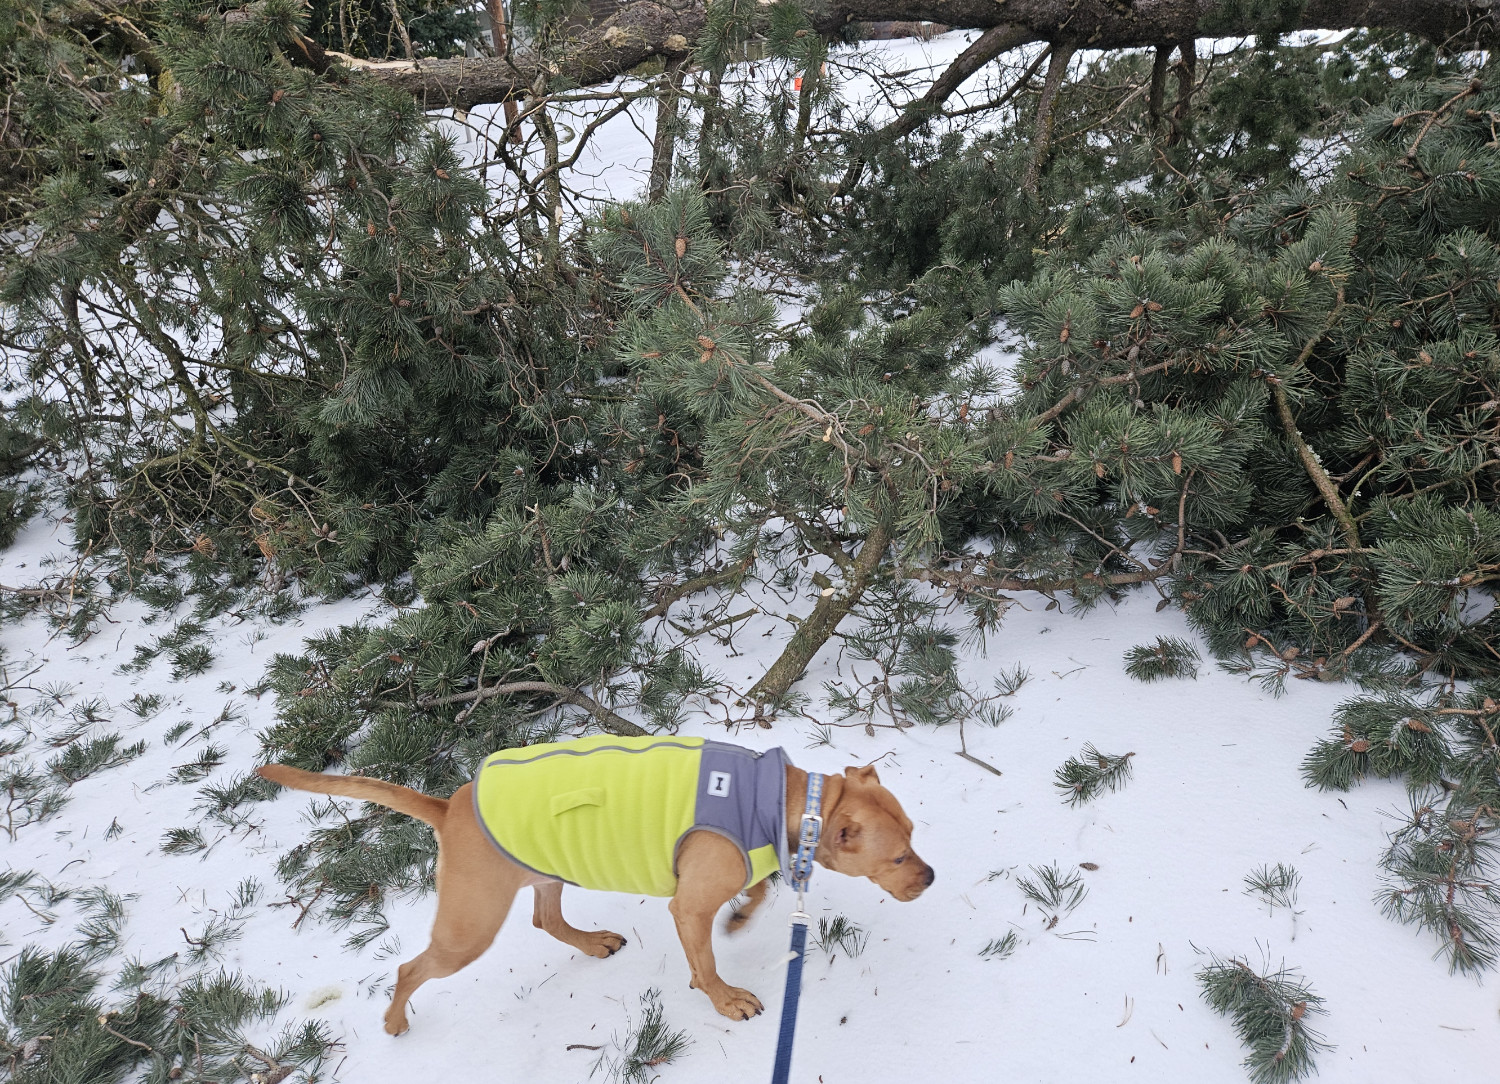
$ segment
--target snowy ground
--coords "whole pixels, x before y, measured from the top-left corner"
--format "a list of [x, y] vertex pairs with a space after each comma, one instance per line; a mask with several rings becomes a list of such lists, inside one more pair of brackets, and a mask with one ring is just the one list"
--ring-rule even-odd
[[[1338, 1049], [1321, 1057], [1321, 1080], [1366, 1083], [1489, 1079], [1500, 1056], [1500, 999], [1494, 986], [1448, 976], [1427, 938], [1382, 918], [1372, 902], [1387, 810], [1403, 804], [1400, 786], [1369, 782], [1342, 799], [1303, 788], [1297, 765], [1348, 688], [1300, 684], [1279, 701], [1239, 679], [1209, 670], [1197, 680], [1142, 686], [1122, 672], [1126, 648], [1184, 627], [1144, 595], [1079, 619], [1022, 599], [984, 653], [966, 655], [965, 677], [982, 687], [996, 668], [1022, 664], [1032, 673], [999, 729], [969, 728], [969, 749], [1005, 772], [999, 778], [958, 757], [955, 730], [836, 730], [833, 747], [811, 748], [813, 725], [796, 719], [726, 735], [749, 746], [784, 745], [801, 766], [829, 771], [872, 760], [917, 824], [915, 847], [938, 871], [935, 886], [910, 905], [825, 870], [813, 882], [814, 915], [843, 914], [870, 934], [856, 959], [814, 952], [807, 975], [794, 1073], [802, 1081], [1014, 1080], [1243, 1081], [1242, 1052], [1228, 1024], [1202, 1003], [1193, 976], [1209, 951], [1289, 962], [1304, 971], [1331, 1009], [1322, 1029]], [[622, 954], [603, 962], [577, 954], [529, 925], [526, 900], [480, 962], [418, 992], [408, 1035], [391, 1040], [379, 1027], [395, 964], [423, 948], [433, 900], [419, 897], [391, 907], [392, 937], [360, 953], [343, 949], [344, 934], [276, 907], [275, 859], [306, 835], [306, 795], [257, 805], [245, 830], [210, 829], [195, 808], [199, 787], [168, 779], [210, 740], [226, 748], [226, 762], [203, 782], [222, 782], [251, 765], [274, 704], [246, 695], [275, 650], [297, 650], [302, 637], [382, 608], [368, 599], [314, 607], [288, 626], [220, 619], [213, 638], [219, 659], [204, 675], [173, 682], [165, 658], [135, 677], [117, 668], [167, 624], [142, 625], [146, 610], [123, 605], [98, 635], [74, 650], [36, 619], [0, 629], [9, 681], [40, 667], [8, 694], [39, 738], [19, 755], [36, 755], [50, 720], [30, 715], [43, 690], [67, 685], [51, 724], [84, 699], [105, 700], [106, 729], [148, 743], [144, 756], [77, 783], [62, 814], [0, 843], [5, 864], [74, 887], [102, 884], [130, 896], [123, 951], [151, 960], [185, 948], [249, 875], [266, 887], [223, 962], [293, 994], [289, 1015], [322, 1017], [343, 1043], [329, 1079], [387, 1084], [429, 1077], [506, 1082], [584, 1080], [597, 1055], [568, 1044], [598, 1045], [623, 1032], [645, 989], [660, 987], [668, 1021], [693, 1037], [691, 1053], [661, 1071], [663, 1081], [757, 1080], [770, 1073], [790, 899], [784, 893], [739, 937], [717, 939], [722, 974], [760, 994], [769, 1012], [748, 1024], [725, 1021], [693, 990], [663, 901], [570, 890], [564, 899], [574, 925], [617, 929], [631, 940]], [[1122, 790], [1075, 810], [1058, 799], [1052, 772], [1085, 742], [1134, 756], [1135, 778]], [[1097, 864], [1084, 903], [1050, 932], [1016, 887], [1015, 876], [1045, 862]], [[705, 661], [743, 689], [780, 649], [783, 626], [765, 616], [735, 637], [736, 655], [698, 642]], [[1250, 869], [1280, 860], [1302, 872], [1300, 918], [1267, 910], [1242, 891]], [[0, 582], [14, 585], [36, 575], [42, 554], [59, 552], [66, 527], [42, 519], [0, 558]], [[74, 936], [65, 905], [50, 928], [15, 897], [0, 906], [8, 955], [27, 942], [53, 947]], [[201, 857], [163, 854], [165, 832], [198, 825], [213, 846]], [[811, 694], [846, 671], [830, 648], [802, 684]], [[131, 695], [158, 693], [167, 705], [143, 723], [121, 706]], [[1021, 942], [1011, 959], [986, 962], [978, 950], [1014, 928]], [[699, 715], [684, 731], [726, 738], [724, 724]], [[194, 738], [230, 702], [242, 717]], [[195, 727], [171, 744], [163, 735], [183, 720]]]
[[[1305, 789], [1297, 766], [1350, 688], [1297, 683], [1282, 700], [1208, 666], [1200, 679], [1143, 686], [1123, 674], [1122, 653], [1161, 634], [1186, 634], [1181, 617], [1143, 593], [1079, 619], [1025, 597], [986, 647], [965, 653], [965, 679], [983, 689], [997, 669], [1023, 665], [1032, 677], [1010, 701], [1015, 715], [997, 729], [968, 727], [969, 750], [1004, 771], [999, 778], [958, 757], [956, 730], [836, 730], [833, 747], [815, 747], [812, 723], [788, 718], [771, 730], [725, 728], [722, 717], [692, 716], [683, 730], [761, 747], [782, 744], [801, 766], [830, 772], [871, 760], [917, 824], [915, 847], [937, 869], [936, 885], [913, 904], [897, 904], [872, 885], [821, 872], [813, 882], [814, 915], [843, 914], [870, 934], [858, 958], [813, 953], [807, 973], [793, 1079], [824, 1082], [1132, 1080], [1213, 1084], [1245, 1080], [1235, 1033], [1201, 1001], [1193, 974], [1211, 952], [1296, 965], [1328, 1003], [1320, 1080], [1356, 1084], [1493, 1079], [1500, 1060], [1500, 997], [1495, 984], [1449, 977], [1426, 936], [1383, 919], [1373, 903], [1388, 811], [1405, 804], [1400, 785], [1370, 781], [1342, 798]], [[583, 957], [531, 927], [524, 899], [489, 953], [469, 969], [418, 992], [408, 1035], [391, 1040], [379, 1026], [396, 964], [423, 948], [434, 901], [415, 897], [390, 907], [391, 937], [358, 953], [342, 948], [346, 934], [277, 907], [276, 858], [307, 835], [307, 796], [290, 794], [253, 808], [249, 824], [235, 832], [203, 821], [198, 789], [248, 770], [275, 705], [249, 694], [274, 652], [299, 650], [302, 637], [385, 610], [369, 598], [316, 606], [286, 626], [226, 617], [212, 624], [216, 663], [203, 675], [174, 682], [164, 657], [140, 675], [119, 672], [136, 647], [170, 628], [139, 604], [120, 605], [97, 635], [75, 649], [37, 618], [0, 628], [9, 698], [17, 707], [2, 737], [33, 733], [18, 755], [40, 762], [54, 753], [44, 742], [84, 700], [105, 702], [96, 730], [147, 742], [143, 756], [75, 784], [61, 814], [0, 841], [0, 863], [65, 886], [103, 885], [130, 896], [123, 952], [152, 960], [180, 950], [228, 907], [239, 882], [253, 876], [265, 887], [222, 962], [293, 994], [288, 1017], [321, 1017], [343, 1044], [323, 1077], [355, 1084], [404, 1084], [410, 1080], [583, 1081], [597, 1046], [624, 1032], [647, 988], [659, 987], [669, 1023], [692, 1036], [691, 1052], [660, 1072], [666, 1082], [766, 1079], [774, 1047], [790, 901], [783, 892], [741, 936], [716, 941], [722, 975], [765, 1000], [766, 1016], [730, 1024], [693, 990], [664, 902], [570, 890], [564, 904], [574, 925], [619, 930], [631, 944], [607, 962]], [[1053, 789], [1053, 771], [1087, 741], [1110, 753], [1134, 752], [1134, 778], [1122, 791], [1071, 809]], [[1014, 880], [1043, 863], [1094, 863], [1084, 903], [1049, 932]], [[731, 649], [695, 640], [703, 663], [744, 689], [783, 646], [786, 625], [762, 616], [738, 632]], [[642, 184], [646, 107], [636, 127], [623, 117], [600, 135], [592, 161], [600, 190], [627, 197]], [[0, 904], [0, 960], [29, 943], [53, 948], [75, 936], [67, 904], [50, 926], [17, 895]], [[63, 555], [67, 526], [43, 517], [0, 557], [0, 584], [35, 582], [46, 554]], [[1281, 861], [1301, 872], [1300, 917], [1268, 911], [1242, 890], [1251, 869]], [[943, 64], [965, 46], [962, 34], [887, 46], [889, 68]], [[225, 748], [223, 765], [191, 785], [169, 778], [211, 742]], [[212, 846], [201, 856], [162, 853], [165, 832], [198, 826]], [[822, 682], [847, 675], [830, 647], [801, 684], [819, 713]], [[1009, 960], [985, 961], [979, 949], [1013, 929], [1021, 942]], [[143, 722], [123, 707], [129, 697], [157, 693], [166, 703]], [[210, 726], [228, 704], [234, 717]]]

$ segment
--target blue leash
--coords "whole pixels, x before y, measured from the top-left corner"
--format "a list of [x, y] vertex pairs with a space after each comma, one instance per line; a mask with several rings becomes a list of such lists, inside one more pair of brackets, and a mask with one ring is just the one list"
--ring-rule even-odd
[[798, 850], [792, 863], [791, 881], [798, 898], [797, 909], [791, 917], [791, 958], [789, 963], [773, 1075], [771, 1084], [788, 1084], [792, 1051], [810, 916], [805, 910], [805, 889], [812, 873], [813, 859], [822, 831], [821, 800], [824, 777], [817, 773], [808, 773], [806, 806], [800, 822]]

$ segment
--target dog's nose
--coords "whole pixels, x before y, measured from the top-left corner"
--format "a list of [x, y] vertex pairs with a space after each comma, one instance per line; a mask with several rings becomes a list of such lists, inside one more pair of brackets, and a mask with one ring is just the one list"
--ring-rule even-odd
[[933, 883], [935, 879], [935, 872], [931, 866], [928, 866], [925, 874], [924, 883], [925, 887], [930, 887]]

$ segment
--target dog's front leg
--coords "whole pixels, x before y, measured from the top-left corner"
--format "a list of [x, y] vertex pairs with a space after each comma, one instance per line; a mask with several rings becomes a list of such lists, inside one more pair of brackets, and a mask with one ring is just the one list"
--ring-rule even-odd
[[767, 896], [768, 884], [767, 879], [762, 879], [746, 890], [747, 901], [732, 912], [726, 924], [726, 930], [730, 933], [735, 933], [742, 929], [764, 902]]
[[719, 1013], [733, 1019], [748, 1019], [764, 1010], [761, 1002], [750, 991], [728, 985], [718, 976], [711, 941], [714, 918], [721, 907], [739, 893], [745, 881], [744, 861], [738, 849], [725, 838], [714, 833], [700, 831], [689, 834], [678, 853], [678, 885], [669, 908], [674, 918], [692, 975], [691, 985], [705, 993]]

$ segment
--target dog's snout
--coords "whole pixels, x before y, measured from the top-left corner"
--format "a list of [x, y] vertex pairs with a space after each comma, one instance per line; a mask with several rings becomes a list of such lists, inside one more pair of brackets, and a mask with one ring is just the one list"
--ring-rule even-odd
[[924, 876], [924, 886], [929, 887], [934, 883], [935, 877], [935, 872], [931, 866], [928, 866]]

